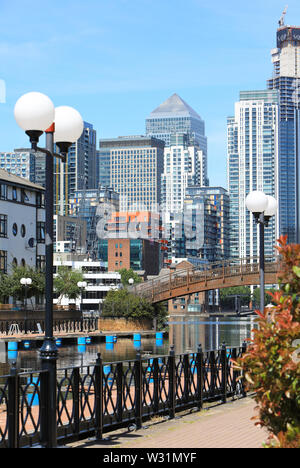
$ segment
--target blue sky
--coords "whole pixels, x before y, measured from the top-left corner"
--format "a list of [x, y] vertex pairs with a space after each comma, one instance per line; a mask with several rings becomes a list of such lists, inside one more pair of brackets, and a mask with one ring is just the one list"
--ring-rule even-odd
[[[270, 51], [275, 45], [277, 24], [287, 0], [253, 0], [247, 4], [239, 1], [174, 0], [54, 0], [47, 2], [32, 0], [0, 0], [0, 79], [6, 83], [6, 103], [0, 103], [0, 151], [12, 151], [15, 147], [28, 146], [27, 139], [14, 121], [13, 110], [16, 100], [25, 92], [38, 91], [48, 94], [56, 105], [70, 105], [78, 109], [85, 120], [93, 124], [97, 131], [98, 139], [126, 135], [145, 134], [145, 119], [153, 109], [175, 92], [197, 111], [205, 121], [208, 140], [208, 165], [210, 184], [226, 186], [226, 118], [234, 113], [234, 104], [241, 90], [265, 89], [267, 80], [272, 74]], [[285, 24], [300, 25], [300, 0], [290, 0]]]

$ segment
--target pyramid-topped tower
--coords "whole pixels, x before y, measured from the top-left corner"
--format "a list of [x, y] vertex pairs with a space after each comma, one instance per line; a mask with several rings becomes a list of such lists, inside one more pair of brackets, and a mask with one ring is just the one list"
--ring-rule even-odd
[[146, 120], [146, 134], [161, 139], [165, 141], [166, 146], [170, 146], [171, 135], [178, 133], [183, 133], [187, 134], [191, 141], [196, 144], [206, 153], [207, 151], [207, 139], [205, 135], [205, 125], [203, 120], [196, 111], [185, 102], [178, 94], [174, 93], [174, 94], [152, 111]]

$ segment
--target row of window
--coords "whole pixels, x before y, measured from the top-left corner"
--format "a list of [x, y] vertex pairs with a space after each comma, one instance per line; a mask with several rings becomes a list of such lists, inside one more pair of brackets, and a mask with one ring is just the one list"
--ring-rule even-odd
[[[0, 251], [0, 274], [7, 274], [7, 251], [1, 250]], [[39, 270], [44, 271], [45, 267], [45, 256], [43, 255], [38, 255], [36, 259], [36, 268]], [[19, 265], [25, 267], [26, 265], [26, 261], [22, 258]], [[13, 258], [12, 265], [17, 266], [18, 266], [18, 260], [15, 258]]]
[[[8, 219], [7, 215], [0, 214], [0, 237], [3, 238], [7, 238], [8, 234], [7, 226], [8, 224]], [[44, 243], [45, 241], [45, 223], [43, 222], [37, 222], [37, 239], [36, 239], [38, 243]], [[13, 223], [12, 229], [12, 233], [15, 238], [18, 234], [19, 230], [17, 223]], [[20, 234], [22, 238], [25, 238], [26, 234], [26, 227], [23, 223], [20, 228]]]

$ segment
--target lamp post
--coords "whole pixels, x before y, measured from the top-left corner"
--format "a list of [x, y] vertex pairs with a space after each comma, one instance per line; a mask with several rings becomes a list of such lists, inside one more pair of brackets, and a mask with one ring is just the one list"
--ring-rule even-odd
[[[46, 281], [45, 294], [46, 298], [45, 317], [45, 338], [40, 353], [43, 369], [49, 372], [49, 415], [47, 427], [42, 429], [48, 432], [46, 440], [48, 449], [57, 446], [56, 399], [56, 365], [58, 352], [53, 334], [53, 221], [54, 207], [53, 178], [54, 174], [53, 167], [53, 160], [55, 156], [65, 162], [68, 148], [79, 139], [83, 131], [83, 122], [81, 116], [76, 110], [69, 107], [60, 107], [56, 109], [49, 97], [41, 93], [31, 92], [22, 96], [17, 102], [14, 109], [14, 113], [17, 124], [22, 128], [29, 137], [33, 151], [46, 154], [46, 178], [45, 207], [46, 213], [45, 218], [46, 245], [45, 252], [46, 262], [45, 277]], [[46, 148], [38, 148], [39, 137], [46, 131]], [[54, 141], [60, 150], [61, 154], [54, 153]]]
[[27, 289], [32, 283], [32, 279], [30, 278], [21, 278], [20, 280], [20, 284], [24, 286], [25, 291], [24, 306], [24, 331], [26, 335], [27, 333]]
[[80, 296], [80, 311], [82, 315], [82, 295], [83, 291], [87, 286], [87, 282], [83, 281], [85, 282], [79, 282], [77, 283], [78, 289], [79, 287], [81, 291]]
[[251, 191], [246, 198], [246, 206], [252, 213], [255, 219], [257, 224], [259, 224], [259, 243], [260, 261], [259, 259], [260, 267], [260, 311], [263, 315], [265, 306], [265, 266], [264, 243], [264, 238], [265, 226], [269, 226], [268, 225], [270, 218], [276, 214], [278, 205], [277, 201], [274, 197], [266, 195], [264, 192], [258, 191]]

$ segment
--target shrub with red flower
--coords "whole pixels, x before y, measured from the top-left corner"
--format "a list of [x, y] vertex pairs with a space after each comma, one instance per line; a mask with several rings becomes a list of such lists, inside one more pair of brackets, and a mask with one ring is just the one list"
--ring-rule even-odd
[[251, 341], [246, 354], [238, 360], [237, 364], [243, 371], [248, 391], [255, 391], [254, 399], [258, 404], [257, 410], [259, 415], [253, 419], [257, 420], [256, 424], [266, 428], [269, 432], [270, 436], [265, 446], [269, 448], [300, 448], [300, 244], [287, 244], [287, 238], [282, 236], [278, 241], [280, 245], [277, 249], [280, 253], [282, 262], [278, 278], [279, 290], [274, 293], [270, 293], [274, 307], [265, 309], [264, 315], [257, 311], [258, 317], [258, 328], [253, 331], [254, 337]]

